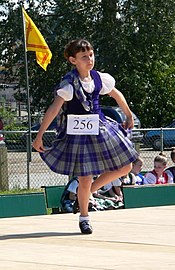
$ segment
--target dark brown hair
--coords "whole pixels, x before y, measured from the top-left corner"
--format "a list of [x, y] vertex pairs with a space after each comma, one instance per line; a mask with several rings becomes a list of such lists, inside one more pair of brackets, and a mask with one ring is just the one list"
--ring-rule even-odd
[[171, 154], [170, 154], [172, 161], [175, 157], [175, 148], [174, 146], [171, 150]]
[[143, 159], [142, 158], [138, 156], [138, 158], [133, 162], [134, 166], [138, 161], [141, 161], [143, 164]]
[[79, 52], [85, 52], [86, 50], [88, 51], [93, 50], [93, 46], [88, 41], [84, 39], [75, 39], [77, 40], [73, 40], [68, 43], [65, 47], [64, 52], [64, 56], [68, 61], [70, 56], [75, 57], [75, 55]]

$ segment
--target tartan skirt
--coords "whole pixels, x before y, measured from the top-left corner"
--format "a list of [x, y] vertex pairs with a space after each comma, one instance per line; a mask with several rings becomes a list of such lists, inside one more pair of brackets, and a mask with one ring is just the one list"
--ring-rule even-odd
[[98, 175], [105, 172], [109, 171], [113, 171], [121, 168], [127, 165], [136, 160], [138, 154], [134, 148], [132, 143], [127, 136], [126, 132], [117, 122], [107, 119], [104, 121], [100, 121], [99, 128], [99, 135], [71, 135], [65, 134], [64, 138], [53, 140], [52, 147], [47, 150], [43, 153], [40, 153], [42, 159], [49, 167], [53, 171], [59, 174], [68, 175], [84, 176], [93, 175]]

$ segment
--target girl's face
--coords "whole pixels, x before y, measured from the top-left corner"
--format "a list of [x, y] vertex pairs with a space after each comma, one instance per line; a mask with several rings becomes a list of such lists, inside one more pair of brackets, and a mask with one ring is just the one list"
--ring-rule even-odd
[[132, 171], [136, 174], [140, 173], [141, 169], [142, 171], [143, 162], [139, 160], [140, 161], [138, 161], [134, 164], [133, 165]]
[[166, 167], [165, 165], [160, 162], [154, 162], [154, 169], [155, 171], [159, 176], [162, 175], [163, 172]]
[[93, 69], [95, 61], [94, 54], [93, 50], [87, 50], [84, 52], [81, 51], [77, 53], [75, 57], [69, 57], [69, 61], [74, 65], [75, 65], [80, 74], [80, 76], [82, 72], [83, 74], [88, 72], [92, 69]]

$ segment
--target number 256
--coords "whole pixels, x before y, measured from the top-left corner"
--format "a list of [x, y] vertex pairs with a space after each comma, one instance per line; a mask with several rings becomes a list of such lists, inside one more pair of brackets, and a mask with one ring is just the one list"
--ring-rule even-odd
[[89, 120], [89, 121], [84, 120], [78, 121], [80, 120], [74, 120], [75, 126], [74, 125], [73, 129], [81, 129], [79, 130], [88, 129], [89, 130], [93, 128], [93, 124], [91, 122], [93, 121]]

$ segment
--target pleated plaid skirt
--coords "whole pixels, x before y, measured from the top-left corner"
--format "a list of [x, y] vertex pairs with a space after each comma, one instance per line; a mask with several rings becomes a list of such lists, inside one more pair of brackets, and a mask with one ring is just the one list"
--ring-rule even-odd
[[106, 119], [104, 122], [100, 121], [100, 126], [99, 135], [70, 135], [66, 134], [63, 139], [56, 140], [52, 143], [52, 147], [47, 150], [43, 153], [40, 153], [41, 157], [51, 170], [59, 174], [68, 175], [84, 176], [91, 175], [98, 175], [105, 172], [109, 171], [113, 171], [121, 168], [129, 164], [138, 158], [138, 154], [135, 150], [132, 143], [127, 136], [126, 132], [118, 123], [114, 121], [110, 121]]

